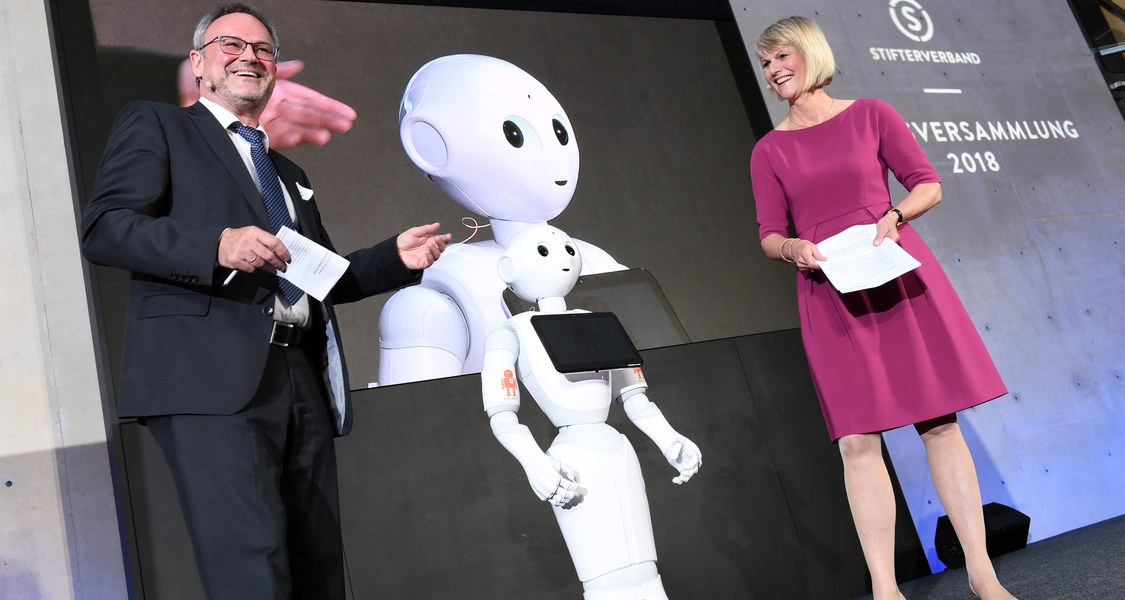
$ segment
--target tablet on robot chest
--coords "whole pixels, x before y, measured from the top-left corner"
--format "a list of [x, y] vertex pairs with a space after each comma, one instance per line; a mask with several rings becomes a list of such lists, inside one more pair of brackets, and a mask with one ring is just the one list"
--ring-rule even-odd
[[642, 366], [643, 360], [618, 318], [611, 312], [587, 313], [586, 312], [532, 316], [531, 323], [556, 369], [562, 373], [577, 373]]

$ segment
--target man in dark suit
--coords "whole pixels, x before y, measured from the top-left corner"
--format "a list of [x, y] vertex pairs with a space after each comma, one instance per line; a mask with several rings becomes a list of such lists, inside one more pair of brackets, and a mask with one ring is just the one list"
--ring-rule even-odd
[[186, 108], [140, 101], [124, 107], [113, 128], [82, 223], [82, 249], [88, 260], [132, 272], [118, 402], [119, 416], [141, 418], [164, 450], [176, 482], [205, 589], [209, 598], [344, 598], [343, 564], [333, 436], [348, 433], [351, 417], [345, 367], [333, 307], [416, 282], [450, 240], [433, 224], [414, 228], [374, 246], [346, 255], [351, 264], [323, 303], [289, 286], [275, 274], [286, 269], [291, 254], [273, 233], [284, 223], [325, 247], [333, 247], [321, 223], [312, 187], [301, 168], [271, 150], [258, 121], [276, 82], [277, 34], [270, 22], [248, 6], [230, 5], [211, 11], [198, 26], [189, 60], [201, 87], [201, 102]]

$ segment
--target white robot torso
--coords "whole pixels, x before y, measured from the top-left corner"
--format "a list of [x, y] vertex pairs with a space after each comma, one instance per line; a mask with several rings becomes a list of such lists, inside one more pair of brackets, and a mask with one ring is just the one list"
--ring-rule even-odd
[[[536, 313], [527, 312], [512, 317], [505, 325], [518, 339], [520, 351], [517, 361], [518, 376], [543, 412], [556, 427], [606, 422], [612, 404], [611, 375], [609, 371], [563, 374], [556, 370], [530, 321]], [[571, 309], [568, 313], [584, 312]]]
[[[498, 275], [520, 299], [535, 301], [540, 311], [516, 314], [487, 337], [481, 384], [483, 402], [494, 436], [522, 465], [531, 488], [541, 500], [550, 502], [584, 590], [585, 600], [667, 600], [656, 565], [657, 555], [640, 463], [628, 439], [605, 422], [614, 399], [619, 398], [629, 419], [654, 442], [681, 474], [673, 482], [685, 482], [698, 468], [701, 456], [696, 445], [673, 429], [646, 394], [647, 386], [639, 368], [573, 374], [559, 373], [531, 321], [538, 315], [576, 315], [587, 311], [566, 309], [565, 299], [582, 273], [583, 257], [577, 244], [559, 229], [543, 224], [511, 237], [497, 264]], [[546, 453], [519, 419], [521, 381], [559, 431]]]

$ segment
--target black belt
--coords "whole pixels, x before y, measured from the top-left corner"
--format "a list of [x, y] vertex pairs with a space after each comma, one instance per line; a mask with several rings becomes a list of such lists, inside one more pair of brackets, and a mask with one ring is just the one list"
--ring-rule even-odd
[[270, 344], [285, 347], [296, 346], [301, 347], [302, 343], [310, 340], [312, 336], [306, 335], [305, 329], [293, 323], [274, 321], [272, 331], [269, 339]]

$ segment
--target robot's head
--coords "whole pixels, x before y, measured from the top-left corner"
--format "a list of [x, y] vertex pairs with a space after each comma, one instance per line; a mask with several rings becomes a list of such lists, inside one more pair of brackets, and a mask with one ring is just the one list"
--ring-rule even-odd
[[499, 258], [498, 269], [501, 279], [521, 298], [530, 302], [549, 297], [564, 297], [575, 285], [581, 272], [582, 260], [576, 243], [564, 232], [550, 225], [537, 225], [522, 231], [513, 238]]
[[455, 55], [438, 58], [424, 65], [409, 81], [400, 108], [400, 138], [410, 159], [459, 204], [481, 216], [519, 222], [541, 222], [554, 218], [566, 208], [575, 190], [579, 167], [579, 152], [571, 124], [558, 101], [541, 83], [516, 66], [499, 59], [478, 55]]

